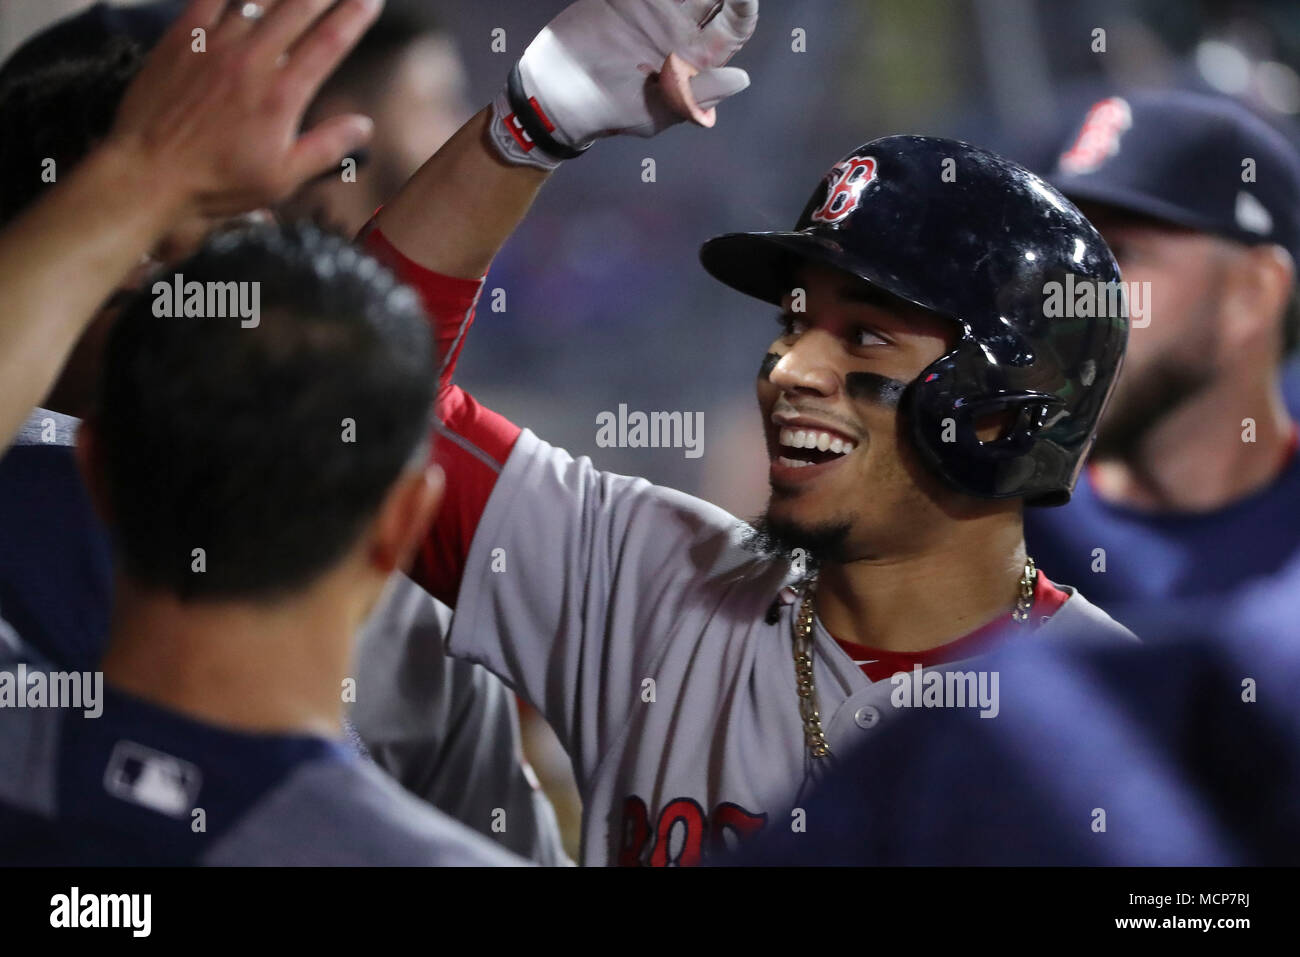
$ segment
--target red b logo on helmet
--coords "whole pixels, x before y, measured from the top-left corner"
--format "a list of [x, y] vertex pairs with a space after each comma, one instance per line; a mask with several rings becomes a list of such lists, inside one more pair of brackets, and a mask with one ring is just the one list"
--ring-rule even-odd
[[864, 188], [876, 178], [876, 161], [870, 157], [853, 157], [844, 163], [836, 165], [828, 175], [829, 186], [826, 200], [811, 216], [811, 221], [833, 224], [841, 222], [857, 208]]

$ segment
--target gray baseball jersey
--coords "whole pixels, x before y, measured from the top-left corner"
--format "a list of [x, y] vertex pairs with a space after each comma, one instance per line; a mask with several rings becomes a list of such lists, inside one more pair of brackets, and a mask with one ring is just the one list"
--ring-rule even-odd
[[[800, 719], [792, 654], [793, 576], [786, 563], [758, 556], [744, 547], [745, 524], [706, 502], [640, 479], [599, 472], [587, 458], [575, 459], [524, 429], [500, 473], [472, 541], [448, 642], [452, 653], [480, 662], [504, 678], [540, 709], [569, 751], [584, 803], [582, 863], [665, 866], [696, 863], [765, 827], [787, 827], [798, 795], [838, 755], [887, 728], [899, 716], [893, 681], [871, 682], [818, 622], [815, 631], [815, 686], [832, 759], [809, 757]], [[1056, 615], [1034, 631], [1034, 640], [1069, 640], [1081, 630], [1114, 642], [1136, 639], [1071, 588]], [[971, 670], [951, 663], [933, 669], [945, 676]]]
[[556, 814], [523, 757], [517, 708], [512, 692], [494, 675], [474, 664], [449, 658], [443, 647], [452, 612], [403, 575], [396, 575], [385, 599], [359, 635], [355, 664], [356, 698], [348, 716], [364, 747], [374, 761], [411, 792], [496, 841], [500, 846], [544, 865], [572, 864], [564, 851]]

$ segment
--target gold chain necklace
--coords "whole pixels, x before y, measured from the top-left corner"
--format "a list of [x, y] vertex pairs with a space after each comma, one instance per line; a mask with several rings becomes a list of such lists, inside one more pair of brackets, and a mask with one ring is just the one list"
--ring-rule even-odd
[[[799, 709], [807, 747], [813, 758], [821, 758], [830, 755], [830, 748], [822, 728], [817, 708], [813, 669], [813, 633], [815, 617], [813, 602], [816, 580], [812, 579], [805, 589], [799, 611], [793, 621], [793, 648]], [[1027, 557], [1023, 573], [1019, 581], [1019, 594], [1016, 606], [1012, 613], [1013, 620], [1022, 625], [1029, 620], [1037, 574], [1033, 558]]]

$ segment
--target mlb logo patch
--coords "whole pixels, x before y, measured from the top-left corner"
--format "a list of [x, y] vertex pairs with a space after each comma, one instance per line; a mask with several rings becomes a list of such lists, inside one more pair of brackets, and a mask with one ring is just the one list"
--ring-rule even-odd
[[1118, 152], [1121, 137], [1132, 125], [1131, 108], [1125, 100], [1119, 97], [1111, 97], [1095, 104], [1088, 112], [1075, 142], [1059, 159], [1059, 169], [1066, 174], [1081, 174], [1091, 172]]
[[115, 797], [171, 817], [185, 818], [193, 808], [201, 782], [201, 772], [194, 764], [131, 741], [121, 740], [115, 746], [105, 771], [104, 786], [107, 792]]

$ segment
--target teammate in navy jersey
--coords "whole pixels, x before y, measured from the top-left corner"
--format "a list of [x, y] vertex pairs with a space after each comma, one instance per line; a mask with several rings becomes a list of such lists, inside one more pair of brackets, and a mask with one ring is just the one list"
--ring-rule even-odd
[[1300, 551], [1300, 459], [1296, 457], [1297, 429], [1282, 396], [1282, 364], [1297, 339], [1296, 269], [1300, 251], [1300, 156], [1284, 136], [1231, 100], [1178, 91], [1109, 98], [1094, 106], [1050, 179], [1081, 207], [1112, 248], [1128, 286], [1134, 318], [1128, 354], [1090, 462], [1067, 507], [1026, 513], [1026, 542], [1042, 564], [1065, 580], [1078, 583], [1103, 607], [1141, 634], [1158, 623], [1171, 598], [1216, 601], [1251, 581], [1275, 573]]
[[[487, 839], [420, 803], [344, 744], [341, 715], [356, 631], [415, 548], [441, 497], [441, 473], [425, 463], [434, 366], [431, 342], [417, 297], [362, 253], [309, 227], [265, 228], [219, 235], [177, 268], [189, 283], [257, 283], [259, 311], [255, 325], [223, 312], [158, 317], [156, 290], [136, 297], [110, 331], [96, 412], [77, 432], [77, 458], [97, 509], [110, 523], [117, 577], [107, 650], [100, 665], [107, 687], [96, 708], [0, 708], [0, 859], [12, 864], [503, 864], [517, 862]], [[12, 675], [50, 670], [50, 665], [20, 647], [0, 667]]]
[[982, 665], [1001, 674], [1001, 710], [998, 720], [985, 721], [971, 709], [914, 710], [887, 735], [865, 742], [801, 808], [804, 830], [775, 829], [763, 844], [731, 863], [773, 865], [1190, 866], [1297, 865], [1300, 857], [1300, 699], [1292, 692], [1300, 676], [1300, 642], [1293, 624], [1289, 635], [1279, 634], [1278, 603], [1294, 611], [1300, 564], [1295, 561], [1284, 578], [1256, 595], [1266, 613], [1178, 616], [1145, 632], [1143, 645], [1088, 647], [1085, 642], [1026, 645], [991, 656]]
[[[489, 837], [502, 847], [544, 864], [567, 862], [555, 813], [522, 756], [516, 707], [510, 690], [482, 667], [449, 659], [442, 651], [442, 635], [451, 612], [402, 576], [358, 638], [357, 695], [348, 717], [352, 743], [416, 795]], [[106, 302], [78, 343], [53, 388], [20, 429], [13, 446], [0, 454], [0, 539], [15, 546], [0, 549], [0, 609], [33, 652], [64, 668], [93, 670], [103, 652], [109, 625], [112, 572], [107, 532], [94, 515], [73, 459], [76, 430], [89, 410], [106, 332], [122, 305], [125, 289]], [[100, 4], [33, 37], [0, 67], [0, 127], [14, 133], [0, 142], [0, 224], [10, 221], [52, 188], [42, 175], [44, 157], [55, 158], [59, 170], [73, 170], [107, 134], [119, 105], [144, 56], [132, 44], [150, 49], [181, 7], [165, 1], [124, 9]], [[448, 55], [411, 15], [384, 11], [316, 99], [331, 94], [327, 110], [309, 109], [306, 127], [355, 108], [380, 117], [368, 148], [371, 170], [405, 162], [407, 150], [433, 150], [430, 139], [448, 120], [423, 91], [415, 100], [412, 82], [382, 86], [383, 95], [351, 100], [341, 95], [365, 71], [428, 74], [431, 57]], [[318, 198], [364, 189], [351, 199], [370, 212], [382, 203], [383, 182], [364, 177], [336, 192], [316, 178], [305, 189]], [[195, 219], [175, 229], [156, 247], [156, 258], [182, 257], [214, 223]], [[405, 118], [422, 132], [387, 129], [405, 103]], [[384, 693], [405, 672], [403, 695]], [[143, 281], [145, 267], [130, 282]]]

